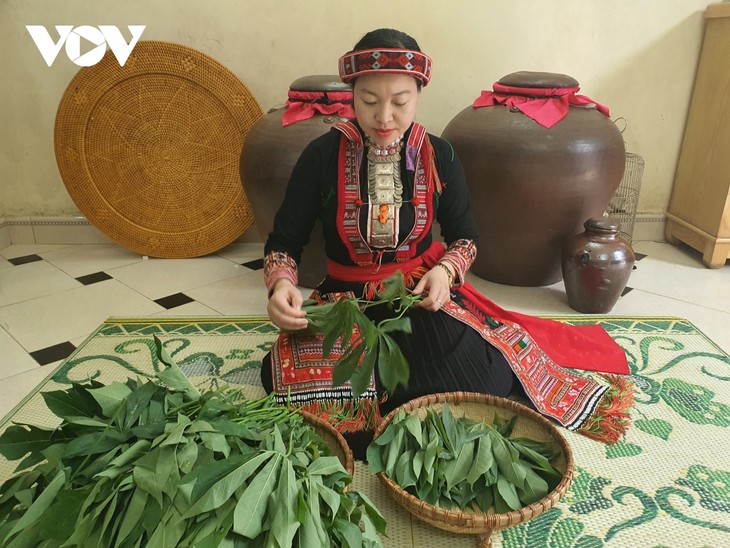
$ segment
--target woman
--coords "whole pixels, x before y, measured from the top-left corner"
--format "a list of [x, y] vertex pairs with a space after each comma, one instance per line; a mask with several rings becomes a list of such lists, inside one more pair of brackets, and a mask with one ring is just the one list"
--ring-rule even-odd
[[[477, 253], [477, 236], [464, 172], [450, 145], [414, 122], [420, 90], [430, 81], [432, 63], [410, 35], [391, 29], [378, 29], [367, 34], [339, 60], [340, 78], [353, 86], [355, 120], [336, 125], [333, 130], [310, 143], [295, 166], [283, 202], [265, 247], [265, 278], [270, 297], [267, 310], [273, 323], [284, 331], [262, 366], [263, 387], [321, 414], [333, 416], [341, 431], [372, 427], [380, 415], [410, 399], [428, 393], [465, 390], [504, 396], [523, 388], [538, 410], [571, 428], [600, 439], [615, 441], [628, 425], [626, 410], [633, 400], [627, 383], [615, 377], [608, 387], [563, 369], [539, 345], [566, 336], [572, 341], [568, 350], [555, 343], [550, 350], [567, 366], [574, 352], [587, 352], [593, 360], [597, 344], [606, 351], [601, 358], [608, 362], [626, 362], [624, 354], [599, 327], [586, 338], [563, 325], [503, 311], [473, 290], [463, 279]], [[412, 323], [412, 334], [393, 333], [410, 367], [409, 387], [386, 395], [377, 370], [371, 386], [354, 406], [349, 386], [332, 387], [331, 376], [334, 357], [322, 358], [321, 338], [296, 334], [308, 326], [302, 296], [297, 288], [296, 266], [317, 217], [322, 221], [329, 273], [312, 296], [324, 303], [344, 293], [374, 296], [381, 281], [400, 269], [410, 290], [425, 297], [408, 313]], [[432, 222], [438, 221], [446, 248], [432, 237]], [[366, 312], [377, 321], [380, 306]]]

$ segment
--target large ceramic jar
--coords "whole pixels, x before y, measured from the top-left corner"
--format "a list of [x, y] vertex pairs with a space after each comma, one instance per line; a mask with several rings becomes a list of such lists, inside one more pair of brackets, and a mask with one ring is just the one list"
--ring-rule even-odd
[[[257, 230], [265, 241], [272, 229], [274, 217], [283, 200], [287, 184], [295, 163], [308, 143], [331, 129], [334, 124], [342, 121], [341, 114], [351, 109], [352, 99], [351, 87], [341, 82], [338, 76], [324, 75], [315, 75], [299, 78], [290, 85], [288, 104], [273, 108], [254, 125], [247, 136], [240, 158], [240, 174], [246, 195], [251, 205]], [[326, 259], [321, 224], [316, 222], [309, 244], [305, 247], [299, 267], [299, 284], [304, 287], [316, 287], [326, 274]]]
[[625, 288], [633, 268], [635, 257], [633, 250], [628, 242], [619, 235], [620, 225], [614, 218], [590, 218], [584, 224], [585, 230], [567, 240], [562, 251], [562, 272], [569, 305], [575, 310], [585, 313], [609, 313], [616, 303]]
[[580, 231], [585, 219], [602, 214], [621, 180], [625, 163], [625, 148], [620, 132], [608, 116], [605, 107], [575, 93], [579, 88], [577, 80], [562, 74], [531, 72], [517, 72], [504, 77], [495, 84], [494, 105], [477, 107], [469, 106], [454, 117], [441, 135], [453, 145], [464, 166], [472, 199], [472, 208], [479, 230], [479, 251], [471, 272], [482, 278], [499, 283], [520, 286], [541, 286], [555, 283], [561, 280], [561, 251], [566, 239]]

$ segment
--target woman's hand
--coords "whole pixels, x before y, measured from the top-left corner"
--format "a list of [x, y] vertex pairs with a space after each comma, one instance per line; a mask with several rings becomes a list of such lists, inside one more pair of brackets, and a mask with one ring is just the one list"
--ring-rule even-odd
[[306, 312], [302, 310], [303, 298], [298, 288], [286, 279], [280, 279], [275, 285], [267, 305], [267, 310], [270, 318], [273, 323], [282, 330], [291, 331], [301, 330], [307, 327]]
[[412, 293], [417, 295], [426, 292], [427, 296], [416, 305], [434, 312], [440, 309], [444, 304], [450, 300], [450, 279], [444, 267], [437, 265], [426, 273], [415, 287]]

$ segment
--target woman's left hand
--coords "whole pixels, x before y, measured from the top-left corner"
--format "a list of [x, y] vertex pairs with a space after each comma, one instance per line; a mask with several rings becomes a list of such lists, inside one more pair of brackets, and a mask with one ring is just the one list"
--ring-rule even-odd
[[444, 268], [437, 266], [427, 272], [415, 287], [412, 293], [417, 295], [425, 292], [427, 294], [425, 298], [416, 305], [434, 312], [439, 310], [443, 306], [450, 300], [450, 292], [449, 277]]

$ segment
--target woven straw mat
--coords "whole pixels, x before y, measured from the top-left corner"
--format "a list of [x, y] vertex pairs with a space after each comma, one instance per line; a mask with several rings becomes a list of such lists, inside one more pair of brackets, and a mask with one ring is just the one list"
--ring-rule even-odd
[[78, 208], [103, 233], [121, 245], [144, 255], [165, 258], [184, 258], [200, 256], [219, 250], [239, 237], [253, 222], [253, 215], [240, 180], [238, 164], [244, 140], [251, 127], [263, 114], [260, 106], [244, 84], [228, 69], [207, 55], [183, 45], [156, 41], [139, 41], [123, 68], [109, 50], [99, 64], [81, 69], [69, 84], [60, 102], [55, 123], [55, 155], [63, 182]]

